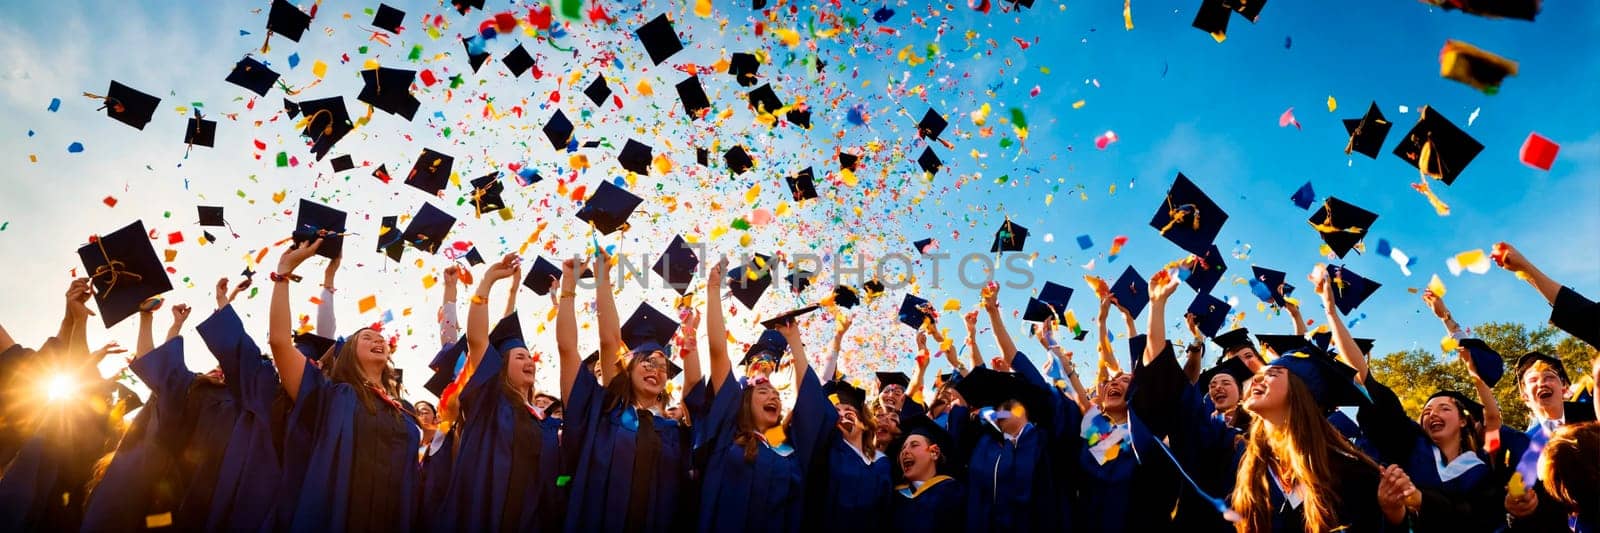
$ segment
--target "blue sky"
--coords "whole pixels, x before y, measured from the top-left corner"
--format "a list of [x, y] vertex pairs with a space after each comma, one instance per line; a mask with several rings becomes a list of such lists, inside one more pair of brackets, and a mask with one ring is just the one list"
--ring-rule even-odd
[[[537, 132], [556, 104], [579, 123], [579, 135], [607, 142], [566, 190], [618, 177], [613, 154], [625, 138], [638, 138], [673, 158], [674, 172], [636, 178], [631, 188], [647, 199], [628, 235], [600, 238], [624, 251], [653, 254], [678, 233], [706, 238], [717, 253], [835, 251], [846, 245], [869, 257], [908, 250], [912, 240], [934, 236], [948, 253], [982, 252], [1005, 216], [1031, 229], [1034, 274], [1078, 289], [1072, 305], [1087, 327], [1095, 306], [1081, 279], [1087, 272], [1113, 279], [1129, 263], [1145, 274], [1183, 254], [1146, 224], [1177, 171], [1189, 176], [1231, 215], [1217, 242], [1224, 250], [1249, 246], [1249, 259], [1230, 258], [1228, 276], [1214, 294], [1239, 298], [1251, 330], [1287, 333], [1293, 325], [1258, 309], [1247, 288], [1234, 282], [1254, 264], [1287, 271], [1297, 281], [1321, 258], [1315, 233], [1287, 197], [1303, 183], [1380, 214], [1363, 254], [1342, 262], [1384, 285], [1362, 308], [1356, 336], [1378, 338], [1378, 351], [1436, 347], [1442, 332], [1411, 293], [1438, 272], [1449, 288], [1448, 300], [1461, 323], [1546, 320], [1548, 305], [1504, 271], [1450, 277], [1443, 261], [1459, 252], [1512, 241], [1554, 277], [1590, 296], [1600, 295], [1600, 123], [1600, 46], [1580, 38], [1600, 31], [1598, 7], [1586, 2], [1547, 2], [1537, 22], [1490, 20], [1403, 1], [1337, 8], [1315, 3], [1271, 2], [1255, 25], [1234, 16], [1225, 43], [1189, 27], [1195, 5], [1134, 1], [1132, 32], [1115, 2], [1039, 2], [1029, 12], [981, 14], [958, 3], [901, 2], [883, 25], [870, 20], [880, 4], [843, 4], [857, 29], [829, 35], [828, 5], [786, 4], [766, 15], [719, 1], [711, 18], [699, 18], [687, 4], [604, 5], [617, 24], [569, 23], [553, 41], [518, 31], [488, 45], [497, 58], [520, 42], [535, 54], [546, 77], [512, 79], [495, 60], [455, 91], [415, 86], [423, 106], [414, 123], [380, 112], [333, 149], [402, 176], [425, 146], [454, 155], [461, 182], [518, 163], [539, 167], [546, 181], [511, 192], [514, 220], [473, 219], [454, 185], [438, 200], [398, 183], [378, 184], [366, 167], [337, 175], [314, 160], [280, 109], [281, 89], [261, 99], [221, 80], [247, 51], [271, 63], [307, 99], [341, 94], [358, 118], [359, 69], [369, 57], [389, 67], [459, 73], [466, 67], [458, 36], [474, 31], [487, 13], [457, 14], [432, 2], [396, 2], [408, 14], [405, 31], [387, 47], [367, 41], [368, 3], [328, 0], [299, 44], [278, 37], [260, 54], [266, 3], [64, 2], [0, 8], [0, 112], [10, 119], [0, 135], [7, 164], [0, 204], [0, 256], [8, 257], [13, 301], [0, 315], [11, 333], [32, 344], [51, 330], [78, 245], [133, 221], [188, 237], [177, 249], [174, 300], [208, 308], [210, 284], [289, 231], [295, 198], [309, 196], [351, 212], [352, 238], [338, 302], [344, 331], [393, 312], [390, 330], [406, 334], [397, 362], [417, 375], [434, 345], [438, 288], [425, 292], [419, 280], [448, 262], [412, 251], [397, 265], [369, 251], [379, 216], [413, 212], [427, 200], [459, 217], [450, 239], [473, 242], [488, 256], [515, 250], [542, 220], [559, 254], [580, 253], [590, 240], [555, 182], [573, 171]], [[686, 121], [672, 89], [684, 64], [711, 65], [730, 53], [766, 50], [761, 76], [789, 103], [804, 98], [813, 111], [813, 129], [756, 125], [730, 75], [701, 75], [723, 121]], [[1486, 146], [1453, 186], [1434, 185], [1453, 213], [1441, 218], [1409, 186], [1417, 173], [1388, 152], [1429, 104]], [[847, 370], [908, 365], [909, 330], [891, 325], [899, 290], [858, 314]], [[1438, 76], [1438, 50], [1453, 37], [1520, 62], [1520, 70], [1494, 97]], [[153, 123], [141, 132], [106, 118], [82, 92], [102, 93], [113, 78], [164, 99]], [[1345, 157], [1342, 119], [1359, 117], [1372, 100], [1395, 125], [1378, 160]], [[911, 161], [926, 143], [913, 138], [915, 119], [931, 106], [949, 119], [952, 148], [934, 146], [948, 166], [929, 184]], [[688, 48], [659, 66], [650, 65], [630, 30], [661, 11], [671, 13]], [[694, 166], [694, 146], [752, 146], [759, 167], [743, 176]], [[216, 148], [183, 153], [181, 107], [196, 102], [222, 123]], [[199, 247], [194, 205], [224, 205], [240, 238]], [[785, 207], [782, 176], [809, 165], [819, 169], [823, 199]], [[1563, 146], [1548, 173], [1520, 164], [1516, 152], [1531, 131]], [[860, 185], [833, 184], [831, 155], [840, 148], [867, 153]], [[928, 300], [976, 304], [976, 291], [958, 288], [947, 269], [939, 290], [925, 277], [916, 288]], [[597, 110], [578, 90], [597, 74], [605, 76], [624, 104]], [[771, 224], [712, 237], [713, 231], [760, 207], [784, 212]], [[779, 285], [754, 312], [765, 316], [820, 297], [822, 289], [789, 296]], [[640, 301], [669, 306], [669, 291], [634, 288], [617, 297], [624, 314]], [[550, 303], [526, 291], [521, 297], [525, 329], [538, 330]], [[1378, 237], [1418, 259], [1410, 277], [1375, 250]], [[1003, 147], [1013, 107], [1030, 122], [1027, 142]], [[133, 343], [133, 320], [105, 332], [93, 327], [91, 341]], [[264, 341], [266, 296], [239, 306]], [[1183, 287], [1170, 305], [1173, 333], [1193, 292]], [[830, 327], [815, 320], [807, 334], [814, 354], [823, 347]], [[424, 34], [423, 15], [446, 14], [439, 40]], [[740, 309], [734, 338], [754, 339], [752, 315]], [[295, 287], [295, 313], [309, 313], [310, 282]], [[329, 63], [327, 79], [308, 90], [313, 60]], [[1024, 290], [1001, 295], [1009, 316], [1026, 302]], [[990, 104], [987, 138], [967, 114]], [[1279, 128], [1277, 117], [1292, 106], [1304, 129]], [[1114, 263], [1103, 256], [1117, 234], [1130, 239]], [[772, 30], [799, 29], [799, 46], [788, 49]], [[501, 114], [521, 105], [525, 116], [482, 117], [487, 98]], [[354, 301], [369, 294], [378, 296], [378, 310], [360, 315]], [[860, 105], [870, 119], [863, 126], [846, 122], [847, 109]], [[803, 65], [813, 50], [829, 65], [820, 76]], [[1088, 369], [1093, 344], [1068, 342]], [[1305, 288], [1306, 316], [1321, 322], [1323, 313]], [[1092, 145], [1108, 129], [1121, 139], [1104, 151]], [[279, 151], [296, 157], [300, 166], [275, 168]], [[528, 8], [490, 0], [489, 13]], [[1075, 237], [1091, 235], [1096, 248], [1079, 251]], [[417, 62], [405, 58], [415, 43], [424, 50]], [[928, 59], [911, 66], [901, 54]]]

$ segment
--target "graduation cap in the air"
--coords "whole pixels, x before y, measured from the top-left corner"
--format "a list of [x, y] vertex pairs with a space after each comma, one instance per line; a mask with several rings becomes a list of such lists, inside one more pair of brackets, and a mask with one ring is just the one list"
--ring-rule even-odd
[[652, 267], [652, 271], [663, 278], [671, 288], [681, 296], [686, 295], [689, 290], [700, 261], [695, 251], [682, 236], [678, 234], [672, 240]]
[[930, 314], [931, 308], [930, 302], [917, 296], [907, 293], [904, 297], [897, 313], [897, 321], [914, 329], [920, 329], [926, 323], [933, 320], [934, 316]]
[[730, 75], [735, 76], [739, 85], [743, 87], [754, 86], [757, 80], [756, 76], [760, 64], [759, 60], [754, 54], [737, 52], [731, 55], [727, 72]]
[[160, 98], [144, 93], [115, 81], [111, 81], [103, 104], [108, 116], [118, 121], [141, 130], [152, 118], [154, 113], [160, 102]]
[[791, 310], [761, 321], [761, 325], [765, 328], [771, 330], [796, 320], [800, 317], [820, 309], [820, 305], [809, 305]]
[[357, 97], [358, 101], [370, 104], [377, 109], [412, 120], [420, 106], [420, 102], [409, 90], [416, 76], [416, 71], [383, 67], [360, 71], [364, 86]]
[[225, 81], [246, 89], [260, 96], [264, 96], [278, 79], [280, 75], [269, 68], [264, 64], [247, 55], [237, 62]]
[[697, 76], [692, 76], [679, 82], [675, 85], [679, 98], [691, 120], [697, 120], [702, 116], [702, 112], [711, 109], [711, 102]]
[[787, 339], [780, 333], [771, 329], [766, 329], [761, 334], [756, 342], [749, 346], [739, 364], [744, 367], [746, 375], [762, 375], [769, 374], [776, 369], [788, 347]]
[[451, 4], [457, 9], [459, 14], [465, 15], [469, 10], [475, 8], [481, 10], [484, 8], [485, 0], [451, 0]]
[[303, 333], [292, 336], [292, 340], [295, 347], [302, 355], [308, 359], [316, 361], [330, 355], [330, 351], [338, 345], [338, 341], [312, 333]]
[[1429, 106], [1423, 106], [1419, 112], [1419, 120], [1397, 145], [1393, 153], [1414, 167], [1418, 167], [1424, 174], [1441, 180], [1447, 185], [1451, 185], [1463, 170], [1485, 147], [1480, 143]]
[[1254, 345], [1251, 340], [1249, 331], [1245, 328], [1239, 328], [1217, 335], [1211, 337], [1212, 342], [1219, 346], [1224, 354], [1237, 349], [1247, 347], [1253, 348]]
[[450, 229], [455, 224], [455, 218], [447, 213], [435, 207], [430, 203], [425, 202], [402, 234], [402, 239], [424, 252], [430, 254], [436, 253], [441, 246]]
[[431, 195], [437, 195], [448, 183], [453, 167], [453, 157], [430, 149], [425, 148], [406, 178], [405, 183], [425, 192]]
[[1341, 259], [1366, 237], [1379, 215], [1333, 197], [1324, 200], [1323, 208], [1312, 214], [1308, 221], [1334, 253]]
[[861, 156], [841, 150], [836, 152], [840, 170], [846, 170], [855, 171], [860, 158]]
[[573, 124], [561, 110], [557, 109], [541, 130], [550, 142], [553, 150], [561, 151], [566, 149], [571, 142], [574, 128]]
[[477, 215], [495, 211], [505, 208], [505, 203], [502, 197], [504, 186], [500, 179], [500, 171], [495, 171], [471, 181], [472, 191], [468, 194]]
[[542, 257], [537, 257], [523, 281], [523, 285], [537, 294], [542, 296], [548, 294], [555, 282], [559, 280], [563, 273], [560, 267]]
[[724, 153], [724, 161], [728, 169], [736, 175], [742, 174], [754, 167], [754, 161], [742, 145], [736, 145]]
[[396, 262], [400, 261], [403, 254], [405, 242], [398, 227], [398, 216], [385, 216], [381, 218], [378, 234], [378, 243], [375, 251], [383, 253]]
[[292, 236], [295, 243], [312, 242], [320, 238], [324, 239], [316, 254], [331, 259], [339, 258], [342, 254], [343, 235], [346, 231], [347, 214], [343, 211], [302, 198], [299, 203], [296, 225]]
[[195, 108], [194, 115], [188, 119], [184, 137], [184, 143], [190, 146], [199, 145], [197, 146], [214, 147], [217, 122], [205, 119], [200, 114], [199, 110]]
[[1139, 316], [1149, 302], [1148, 289], [1148, 282], [1130, 265], [1124, 271], [1118, 279], [1109, 287], [1111, 295], [1115, 296], [1118, 302], [1135, 318]]
[[747, 93], [746, 97], [750, 108], [758, 114], [772, 114], [784, 106], [783, 102], [776, 94], [769, 83], [763, 85]]
[[295, 118], [301, 113], [299, 104], [292, 101], [284, 97], [283, 101], [284, 113], [290, 118]]
[[731, 292], [734, 297], [748, 309], [753, 309], [772, 282], [771, 267], [771, 259], [768, 255], [756, 254], [750, 262], [728, 271], [727, 289]]
[[611, 96], [612, 92], [607, 83], [603, 75], [596, 75], [595, 79], [582, 91], [595, 106], [603, 108], [607, 99]]
[[1187, 312], [1196, 315], [1196, 324], [1201, 333], [1209, 337], [1217, 335], [1218, 330], [1225, 324], [1232, 307], [1224, 301], [1207, 293], [1199, 293], [1188, 308]]
[[1043, 322], [1054, 316], [1058, 323], [1065, 323], [1065, 315], [1070, 299], [1074, 292], [1071, 288], [1046, 280], [1037, 297], [1030, 297], [1022, 320], [1034, 322]]
[[891, 385], [900, 387], [903, 391], [909, 387], [910, 379], [904, 372], [896, 371], [888, 372], [876, 372], [875, 375], [880, 393]]
[[350, 155], [346, 154], [345, 155], [337, 156], [330, 161], [331, 167], [335, 173], [347, 171], [355, 167], [353, 159]]
[[471, 247], [465, 255], [463, 256], [470, 266], [477, 266], [482, 264], [485, 262], [477, 247]]
[[633, 173], [641, 175], [649, 175], [650, 171], [653, 148], [629, 138], [625, 143], [622, 149], [617, 156], [620, 166]]
[[806, 167], [795, 174], [790, 176], [785, 176], [786, 183], [796, 202], [801, 202], [818, 197], [812, 167]]
[[535, 65], [535, 61], [531, 54], [519, 43], [513, 50], [503, 57], [502, 61], [505, 65], [513, 77], [519, 77]]
[[1343, 406], [1359, 406], [1371, 402], [1366, 393], [1355, 380], [1356, 370], [1325, 355], [1309, 351], [1295, 350], [1274, 359], [1269, 365], [1285, 368], [1302, 382], [1325, 412]]
[[1204, 254], [1211, 246], [1229, 216], [1188, 178], [1180, 172], [1175, 179], [1150, 222], [1150, 226], [1158, 230], [1162, 236], [1192, 254]]
[[925, 147], [922, 153], [918, 158], [918, 164], [926, 174], [936, 174], [943, 168], [943, 163], [931, 147]]
[[266, 27], [269, 33], [269, 39], [272, 34], [281, 35], [297, 43], [305, 31], [309, 26], [312, 18], [310, 14], [303, 12], [296, 6], [286, 0], [274, 0], [270, 8]]
[[405, 12], [385, 4], [380, 3], [372, 22], [372, 26], [382, 29], [391, 33], [399, 33], [405, 17]]
[[1464, 42], [1455, 40], [1447, 40], [1440, 54], [1441, 76], [1453, 80], [1461, 82], [1490, 95], [1497, 94], [1501, 83], [1505, 77], [1516, 75], [1518, 68], [1517, 63]]
[[802, 103], [791, 108], [784, 116], [788, 122], [804, 129], [810, 129], [811, 125], [811, 112], [810, 107]]
[[850, 309], [859, 304], [861, 300], [856, 292], [852, 287], [841, 285], [835, 287], [832, 294], [832, 300], [834, 304], [846, 309]]
[[1192, 255], [1188, 267], [1188, 275], [1183, 281], [1189, 286], [1198, 292], [1209, 293], [1222, 278], [1227, 269], [1223, 256], [1216, 245], [1212, 244], [1201, 254]]
[[1191, 26], [1211, 34], [1216, 41], [1221, 42], [1226, 38], [1226, 31], [1230, 16], [1235, 11], [1247, 20], [1253, 23], [1257, 21], [1261, 10], [1267, 0], [1203, 0], [1196, 14]]
[[886, 289], [880, 281], [874, 279], [866, 281], [862, 285], [862, 290], [869, 299], [882, 295]]
[[471, 37], [463, 38], [463, 46], [466, 51], [471, 69], [475, 74], [480, 68], [492, 55], [486, 51], [486, 41], [480, 36], [475, 35]]
[[135, 222], [106, 235], [91, 239], [90, 243], [77, 249], [80, 260], [94, 290], [93, 297], [106, 328], [110, 328], [137, 311], [145, 300], [173, 289], [166, 272], [154, 250], [142, 221]]
[[630, 352], [647, 354], [657, 351], [670, 353], [669, 345], [679, 326], [678, 322], [670, 318], [645, 302], [641, 302], [632, 314], [621, 326], [623, 341]]
[[1392, 126], [1391, 122], [1384, 117], [1375, 101], [1369, 103], [1369, 108], [1363, 117], [1359, 119], [1344, 119], [1343, 123], [1349, 136], [1345, 151], [1347, 156], [1353, 151], [1367, 156], [1375, 160]]
[[925, 238], [913, 242], [913, 246], [919, 253], [925, 255], [931, 252], [935, 248], [937, 247], [937, 242], [931, 238]]
[[948, 125], [947, 121], [930, 107], [918, 123], [918, 136], [932, 141], [937, 140]]
[[576, 214], [576, 218], [590, 223], [603, 235], [609, 235], [627, 225], [627, 219], [642, 201], [639, 197], [609, 181], [602, 181], [595, 191], [586, 201], [584, 205]]
[[1314, 201], [1315, 197], [1314, 189], [1311, 182], [1307, 181], [1291, 195], [1291, 200], [1295, 206], [1303, 210], [1308, 210]]
[[1330, 290], [1334, 290], [1334, 301], [1341, 314], [1348, 314], [1356, 308], [1376, 291], [1382, 285], [1378, 282], [1365, 278], [1343, 266], [1329, 265], [1326, 270], [1330, 280]]
[[304, 128], [301, 133], [312, 140], [311, 150], [320, 162], [334, 145], [355, 128], [341, 95], [333, 97], [299, 102], [299, 108], [304, 117]]
[[696, 161], [698, 165], [705, 167], [709, 167], [710, 163], [710, 154], [709, 150], [700, 147], [696, 147]]
[[671, 21], [662, 13], [637, 29], [635, 33], [645, 48], [654, 65], [659, 65], [665, 60], [683, 49], [682, 42], [678, 37]]
[[214, 227], [222, 227], [227, 225], [224, 216], [224, 208], [219, 206], [197, 206], [198, 221], [201, 226]]
[[1204, 388], [1209, 386], [1213, 378], [1219, 375], [1227, 375], [1232, 377], [1241, 391], [1245, 390], [1246, 385], [1254, 375], [1239, 357], [1230, 357], [1200, 374], [1194, 385]]
[[1494, 387], [1503, 376], [1505, 372], [1505, 365], [1504, 358], [1480, 339], [1473, 338], [1459, 340], [1460, 347], [1467, 350], [1475, 367], [1477, 375], [1490, 387]]
[[1286, 297], [1292, 294], [1294, 287], [1285, 283], [1286, 273], [1257, 266], [1252, 266], [1253, 277], [1250, 283], [1252, 293], [1263, 302], [1270, 303], [1279, 307], [1283, 307], [1287, 305]]
[[798, 294], [802, 292], [810, 286], [815, 276], [814, 272], [802, 270], [795, 270], [790, 272], [786, 275], [786, 279], [790, 287], [791, 292]]
[[996, 232], [990, 249], [991, 253], [1022, 251], [1029, 233], [1028, 229], [1013, 222], [1007, 218]]
[[1445, 10], [1459, 9], [1465, 13], [1491, 18], [1507, 18], [1533, 21], [1541, 8], [1541, 0], [1423, 0], [1427, 3]]

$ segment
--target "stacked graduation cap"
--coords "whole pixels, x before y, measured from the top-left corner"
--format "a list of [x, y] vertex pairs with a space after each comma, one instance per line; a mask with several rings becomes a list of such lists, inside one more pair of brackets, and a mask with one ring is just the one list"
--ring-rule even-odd
[[1149, 223], [1154, 228], [1165, 238], [1191, 254], [1202, 255], [1214, 248], [1212, 244], [1229, 216], [1180, 171], [1169, 189], [1163, 202]]
[[173, 289], [166, 271], [152, 246], [142, 221], [136, 221], [107, 235], [91, 238], [89, 243], [79, 248], [78, 253], [93, 289], [93, 296], [105, 327], [110, 328], [136, 312], [145, 300]]

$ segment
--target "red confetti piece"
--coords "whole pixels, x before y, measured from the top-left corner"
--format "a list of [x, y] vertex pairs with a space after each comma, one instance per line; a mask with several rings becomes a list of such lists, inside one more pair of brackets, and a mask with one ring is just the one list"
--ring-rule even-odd
[[438, 81], [433, 72], [429, 69], [425, 69], [419, 75], [424, 85], [430, 87]]
[[174, 245], [183, 242], [184, 238], [181, 232], [173, 232], [167, 235], [168, 245]]
[[109, 207], [115, 207], [118, 202], [117, 198], [110, 196], [104, 197], [103, 203]]

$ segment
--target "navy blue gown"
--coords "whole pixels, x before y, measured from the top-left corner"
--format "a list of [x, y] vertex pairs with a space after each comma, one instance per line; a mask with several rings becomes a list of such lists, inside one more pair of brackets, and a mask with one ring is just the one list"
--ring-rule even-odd
[[786, 427], [787, 441], [776, 446], [759, 445], [754, 462], [745, 461], [745, 448], [734, 442], [743, 388], [730, 372], [723, 385], [709, 400], [692, 405], [697, 455], [705, 450], [704, 483], [701, 495], [698, 530], [708, 532], [769, 531], [797, 531], [801, 529], [806, 473], [822, 447], [828, 430], [837, 422], [837, 412], [821, 391], [821, 385], [812, 370], [808, 369], [798, 386], [797, 397]]
[[85, 503], [82, 532], [112, 531], [131, 531], [145, 528], [148, 516], [157, 521], [164, 519], [170, 522], [178, 505], [180, 487], [175, 472], [173, 457], [160, 443], [157, 433], [162, 423], [156, 419], [157, 407], [151, 406], [139, 411], [130, 423], [111, 461]]
[[947, 419], [964, 444], [960, 448], [970, 451], [966, 457], [967, 531], [1028, 531], [1061, 530], [1071, 523], [1073, 506], [1066, 495], [1071, 492], [1069, 462], [1058, 460], [1058, 450], [1076, 430], [1081, 416], [1075, 403], [1069, 402], [1046, 381], [1026, 355], [1017, 352], [1011, 366], [1024, 384], [1050, 400], [1048, 412], [1030, 414], [1030, 422], [1014, 442], [985, 422], [966, 423], [964, 413], [953, 414]]
[[[624, 530], [632, 488], [632, 481], [640, 422], [633, 406], [618, 406], [606, 411], [606, 395], [588, 365], [579, 370], [567, 402], [561, 435], [561, 453], [566, 471], [570, 473], [570, 490], [564, 529], [571, 532], [588, 531], [618, 532]], [[685, 510], [687, 488], [690, 483], [690, 431], [671, 419], [653, 414], [652, 423], [660, 444], [660, 453], [649, 498], [645, 530], [651, 532], [683, 531], [692, 522], [693, 510]], [[704, 394], [702, 383], [686, 384], [688, 395]]]
[[889, 523], [886, 513], [892, 488], [890, 459], [879, 452], [871, 449], [863, 451], [871, 458], [870, 463], [849, 444], [835, 425], [826, 438], [828, 449], [826, 459], [815, 465], [808, 480], [808, 491], [811, 495], [806, 515], [805, 528], [809, 531], [878, 531]]
[[962, 531], [966, 522], [966, 491], [961, 482], [947, 476], [939, 475], [915, 489], [909, 484], [897, 486], [890, 497], [891, 523], [890, 531], [910, 533], [953, 533]]
[[279, 497], [279, 489], [282, 472], [279, 453], [284, 436], [288, 402], [281, 389], [276, 368], [246, 331], [231, 305], [219, 310], [196, 327], [197, 331], [222, 370], [228, 392], [233, 397], [237, 411], [218, 469], [205, 529], [209, 531], [252, 528], [274, 532], [273, 512]]
[[479, 364], [458, 398], [462, 406], [459, 428], [462, 443], [455, 454], [446, 496], [442, 501], [428, 502], [439, 506], [440, 524], [464, 531], [538, 531], [552, 526], [551, 520], [565, 510], [541, 507], [546, 492], [554, 492], [559, 466], [546, 459], [559, 457], [559, 450], [548, 447], [544, 433], [558, 430], [553, 421], [540, 420], [529, 407], [513, 396], [503, 385], [504, 356], [491, 346], [486, 349]]

